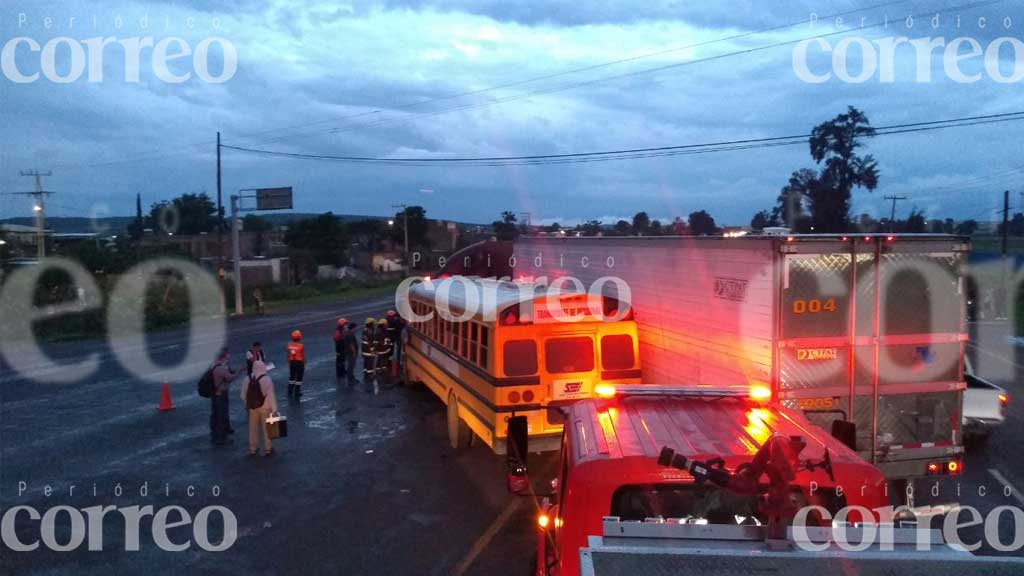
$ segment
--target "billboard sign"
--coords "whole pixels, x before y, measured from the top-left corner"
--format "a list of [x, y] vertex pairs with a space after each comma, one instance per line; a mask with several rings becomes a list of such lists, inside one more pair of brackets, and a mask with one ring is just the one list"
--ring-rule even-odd
[[280, 187], [276, 188], [262, 188], [256, 190], [257, 210], [281, 210], [293, 208], [292, 191], [292, 187]]

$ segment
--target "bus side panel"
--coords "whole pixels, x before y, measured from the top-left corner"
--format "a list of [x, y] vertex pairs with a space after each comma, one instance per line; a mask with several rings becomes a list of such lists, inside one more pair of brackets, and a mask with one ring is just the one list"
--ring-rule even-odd
[[[673, 385], [704, 384], [745, 386], [755, 382], [771, 382], [772, 343], [774, 334], [773, 299], [772, 240], [755, 239], [630, 238], [626, 239], [572, 239], [568, 240], [522, 239], [516, 243], [517, 276], [577, 277], [588, 289], [597, 279], [608, 276], [621, 278], [628, 285], [637, 319], [640, 359], [645, 383]], [[604, 283], [604, 295], [618, 297], [614, 283]]]

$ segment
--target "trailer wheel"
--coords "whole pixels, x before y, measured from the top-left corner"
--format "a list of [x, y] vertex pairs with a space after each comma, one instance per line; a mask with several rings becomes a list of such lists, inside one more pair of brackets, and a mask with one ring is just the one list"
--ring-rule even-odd
[[472, 433], [465, 421], [459, 416], [458, 401], [455, 392], [449, 394], [446, 413], [447, 425], [449, 440], [452, 448], [458, 450], [469, 448], [472, 437]]

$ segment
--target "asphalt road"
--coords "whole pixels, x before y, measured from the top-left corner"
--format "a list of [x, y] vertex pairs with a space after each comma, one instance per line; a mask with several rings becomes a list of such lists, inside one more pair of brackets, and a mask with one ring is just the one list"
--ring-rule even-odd
[[[100, 370], [87, 380], [66, 384], [52, 383], [50, 377], [67, 373], [59, 364], [37, 366], [39, 383], [12, 372], [5, 363], [0, 378], [0, 510], [29, 505], [42, 514], [57, 507], [131, 506], [180, 506], [193, 517], [210, 505], [226, 506], [237, 518], [238, 540], [225, 552], [202, 551], [190, 524], [168, 529], [170, 542], [191, 544], [185, 551], [167, 552], [155, 545], [148, 519], [142, 522], [139, 551], [126, 551], [125, 522], [116, 511], [101, 523], [103, 553], [87, 551], [88, 541], [72, 552], [52, 552], [44, 546], [33, 552], [0, 551], [0, 574], [99, 573], [197, 573], [528, 574], [534, 552], [534, 500], [508, 495], [503, 484], [504, 461], [480, 445], [458, 454], [447, 447], [442, 404], [425, 390], [400, 387], [337, 389], [334, 382], [331, 331], [339, 314], [360, 321], [368, 315], [379, 317], [390, 304], [386, 298], [229, 321], [232, 364], [240, 368], [248, 343], [259, 339], [278, 368], [271, 373], [283, 412], [290, 420], [290, 437], [276, 442], [274, 458], [247, 457], [245, 422], [235, 383], [230, 414], [238, 431], [233, 447], [213, 447], [208, 440], [209, 401], [196, 396], [194, 378], [176, 379], [174, 366], [189, 350], [186, 331], [150, 334], [144, 349], [157, 365], [157, 376], [170, 382], [175, 410], [158, 413], [160, 383], [141, 383], [115, 361], [106, 342], [67, 343], [47, 347], [56, 363], [99, 353]], [[1024, 392], [1018, 372], [1024, 369], [1023, 347], [1012, 345], [1006, 324], [977, 325], [976, 367], [982, 375], [1007, 388], [1012, 397], [1007, 423], [984, 444], [969, 447], [962, 478], [940, 482], [940, 496], [930, 497], [931, 485], [919, 486], [920, 502], [955, 502], [976, 507], [983, 516], [1000, 505], [1024, 506], [1024, 447]], [[301, 402], [287, 401], [284, 347], [292, 328], [303, 329], [309, 358], [306, 393]], [[553, 474], [554, 454], [532, 455], [530, 465], [539, 486]], [[40, 540], [40, 523], [22, 515], [15, 531], [23, 543]], [[1009, 513], [1002, 516], [999, 531], [1006, 544], [1016, 535]], [[54, 536], [58, 544], [70, 541], [69, 518], [65, 513]], [[214, 545], [222, 539], [220, 522], [214, 516], [209, 531]], [[980, 527], [963, 532], [968, 538], [982, 535]], [[214, 354], [214, 343], [197, 342]]]
[[[38, 366], [39, 383], [13, 373], [5, 363], [0, 384], [0, 509], [29, 505], [43, 514], [56, 507], [139, 506], [180, 506], [194, 518], [207, 506], [226, 506], [237, 518], [238, 540], [224, 552], [203, 551], [189, 524], [166, 530], [171, 543], [191, 543], [186, 551], [164, 551], [154, 543], [149, 520], [143, 520], [139, 551], [126, 551], [125, 522], [120, 512], [103, 517], [102, 552], [88, 552], [89, 539], [71, 552], [51, 552], [43, 543], [33, 552], [0, 551], [0, 574], [94, 573], [182, 573], [527, 574], [535, 548], [533, 498], [509, 496], [504, 487], [504, 462], [481, 445], [457, 454], [446, 445], [443, 405], [425, 390], [400, 387], [337, 389], [334, 380], [332, 329], [340, 314], [361, 321], [367, 316], [380, 317], [390, 304], [386, 298], [229, 321], [229, 343], [233, 367], [242, 367], [249, 342], [259, 340], [278, 367], [271, 372], [282, 413], [290, 419], [289, 437], [276, 442], [274, 457], [248, 457], [243, 406], [237, 395], [240, 378], [232, 388], [231, 415], [236, 432], [233, 446], [213, 447], [208, 437], [209, 400], [197, 397], [194, 379], [176, 380], [173, 366], [187, 353], [188, 333], [179, 330], [150, 335], [145, 348], [171, 386], [174, 411], [157, 412], [161, 385], [140, 383], [118, 364], [103, 341], [49, 346], [53, 358], [66, 361], [99, 352], [100, 370], [87, 380], [68, 384], [49, 383], [46, 375], [63, 373], [59, 366]], [[287, 372], [283, 349], [293, 328], [304, 331], [308, 359], [305, 394], [299, 403], [286, 399]], [[40, 521], [31, 522], [25, 511], [16, 524], [21, 542], [40, 541]], [[66, 511], [57, 521], [56, 543], [67, 544], [72, 537]], [[214, 546], [223, 539], [220, 516], [210, 514], [209, 539]], [[534, 458], [534, 469], [551, 469], [551, 454]], [[169, 524], [180, 519], [176, 512], [168, 512]], [[198, 342], [213, 355], [213, 343]]]

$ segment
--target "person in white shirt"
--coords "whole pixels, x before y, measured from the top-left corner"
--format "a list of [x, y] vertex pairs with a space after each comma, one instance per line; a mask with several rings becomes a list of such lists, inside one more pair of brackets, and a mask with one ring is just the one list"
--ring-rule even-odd
[[277, 411], [277, 404], [273, 385], [264, 362], [260, 360], [253, 361], [252, 373], [246, 385], [242, 386], [241, 397], [248, 410], [249, 416], [249, 455], [256, 455], [260, 437], [262, 435], [264, 455], [268, 456], [273, 454], [272, 444], [267, 431], [265, 423], [268, 417]]

